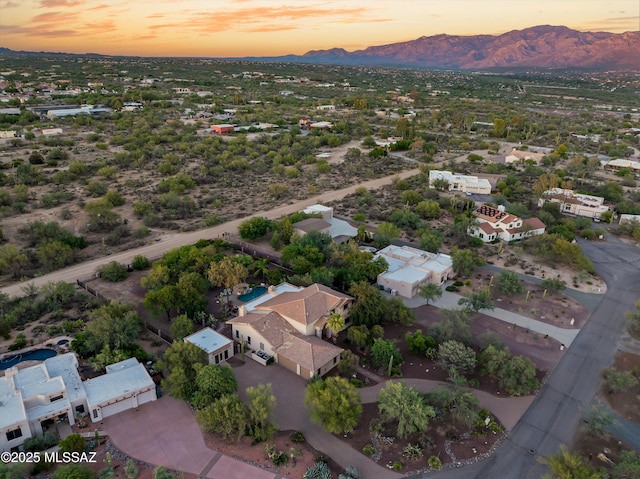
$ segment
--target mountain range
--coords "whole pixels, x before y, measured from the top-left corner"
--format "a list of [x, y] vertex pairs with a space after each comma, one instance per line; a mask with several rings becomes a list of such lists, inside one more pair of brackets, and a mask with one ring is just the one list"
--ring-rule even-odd
[[[537, 68], [554, 69], [593, 69], [640, 70], [640, 32], [629, 32], [618, 34], [607, 32], [581, 32], [562, 26], [541, 25], [521, 30], [515, 30], [499, 35], [481, 35], [465, 36], [441, 34], [433, 36], [424, 36], [414, 40], [370, 47], [360, 50], [349, 52], [342, 48], [309, 51], [303, 55], [290, 55], [271, 57], [246, 57], [233, 59], [257, 61], [347, 65], [409, 66], [422, 68], [476, 70]], [[0, 46], [0, 55], [12, 54], [35, 55], [66, 55], [59, 52], [17, 52]], [[98, 54], [86, 53], [91, 56], [103, 56]]]
[[562, 26], [543, 25], [520, 30], [515, 30], [499, 35], [483, 35], [463, 36], [442, 34], [433, 36], [425, 36], [409, 41], [369, 47], [351, 52], [338, 48], [310, 51], [302, 55], [289, 55], [277, 57], [252, 57], [251, 60], [350, 65], [391, 65], [429, 68], [475, 70], [515, 68], [573, 68], [596, 69], [640, 69], [640, 32], [628, 32], [620, 34], [605, 32], [581, 32]]

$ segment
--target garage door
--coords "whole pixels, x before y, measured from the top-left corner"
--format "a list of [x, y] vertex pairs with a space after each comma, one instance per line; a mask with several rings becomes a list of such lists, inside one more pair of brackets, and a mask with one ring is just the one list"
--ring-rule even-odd
[[133, 406], [133, 402], [132, 398], [128, 398], [121, 401], [111, 404], [102, 407], [101, 411], [102, 413], [102, 417], [105, 418], [114, 415], [132, 408]]

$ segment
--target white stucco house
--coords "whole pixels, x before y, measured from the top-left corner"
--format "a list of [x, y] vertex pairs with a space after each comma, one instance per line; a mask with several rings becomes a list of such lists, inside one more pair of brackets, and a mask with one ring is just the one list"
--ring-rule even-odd
[[545, 233], [546, 226], [537, 218], [522, 219], [512, 214], [506, 213], [503, 206], [495, 208], [485, 205], [480, 205], [473, 213], [477, 220], [477, 224], [469, 228], [468, 233], [472, 236], [480, 238], [483, 242], [487, 243], [499, 239], [508, 242], [521, 239]]
[[108, 366], [105, 374], [83, 382], [78, 372], [78, 362], [74, 353], [68, 353], [50, 358], [39, 364], [21, 369], [14, 367], [7, 369], [4, 377], [0, 377], [0, 451], [17, 451], [26, 439], [43, 433], [48, 423], [55, 421], [68, 421], [72, 426], [75, 422], [75, 413], [88, 413], [93, 423], [125, 410], [135, 408], [144, 403], [156, 400], [156, 387], [145, 367], [133, 358]]
[[377, 283], [387, 291], [406, 298], [412, 298], [417, 294], [420, 286], [427, 283], [442, 284], [454, 275], [451, 256], [441, 253], [432, 253], [412, 247], [390, 245], [376, 253], [375, 257], [383, 257], [388, 265], [388, 270], [378, 275]]
[[233, 341], [225, 336], [218, 333], [208, 326], [183, 339], [195, 345], [204, 351], [207, 355], [209, 364], [219, 364], [233, 356], [234, 352]]
[[541, 206], [547, 201], [559, 203], [561, 213], [592, 218], [599, 218], [602, 213], [612, 210], [609, 205], [604, 204], [604, 198], [596, 196], [578, 193], [568, 189], [554, 188], [553, 189], [545, 191], [539, 200], [537, 205]]
[[447, 191], [458, 191], [463, 193], [480, 194], [490, 194], [492, 189], [489, 180], [469, 175], [463, 175], [455, 174], [449, 171], [443, 170], [431, 170], [429, 173], [429, 187], [434, 188], [437, 180], [442, 180], [448, 183]]

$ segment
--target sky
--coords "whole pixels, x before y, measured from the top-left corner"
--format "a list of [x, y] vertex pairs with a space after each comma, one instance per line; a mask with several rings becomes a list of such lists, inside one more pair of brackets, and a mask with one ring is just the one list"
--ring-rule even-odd
[[16, 50], [151, 56], [191, 56], [224, 57], [302, 54], [310, 50], [340, 47], [350, 51], [372, 46], [411, 40], [443, 33], [453, 35], [497, 34], [538, 25], [564, 25], [577, 30], [620, 33], [639, 30], [640, 0], [294, 0], [0, 0], [0, 46]]

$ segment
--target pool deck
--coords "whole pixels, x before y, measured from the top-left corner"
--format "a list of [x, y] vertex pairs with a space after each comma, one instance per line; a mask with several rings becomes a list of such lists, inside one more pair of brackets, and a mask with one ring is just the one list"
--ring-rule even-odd
[[4, 351], [0, 355], [0, 361], [4, 360], [9, 357], [14, 356], [21, 355], [37, 349], [53, 349], [59, 352], [58, 343], [63, 340], [67, 340], [70, 342], [66, 346], [71, 342], [73, 338], [69, 336], [57, 336], [37, 344], [30, 345], [26, 347], [19, 350], [13, 351], [8, 351], [8, 345], [2, 348]]

